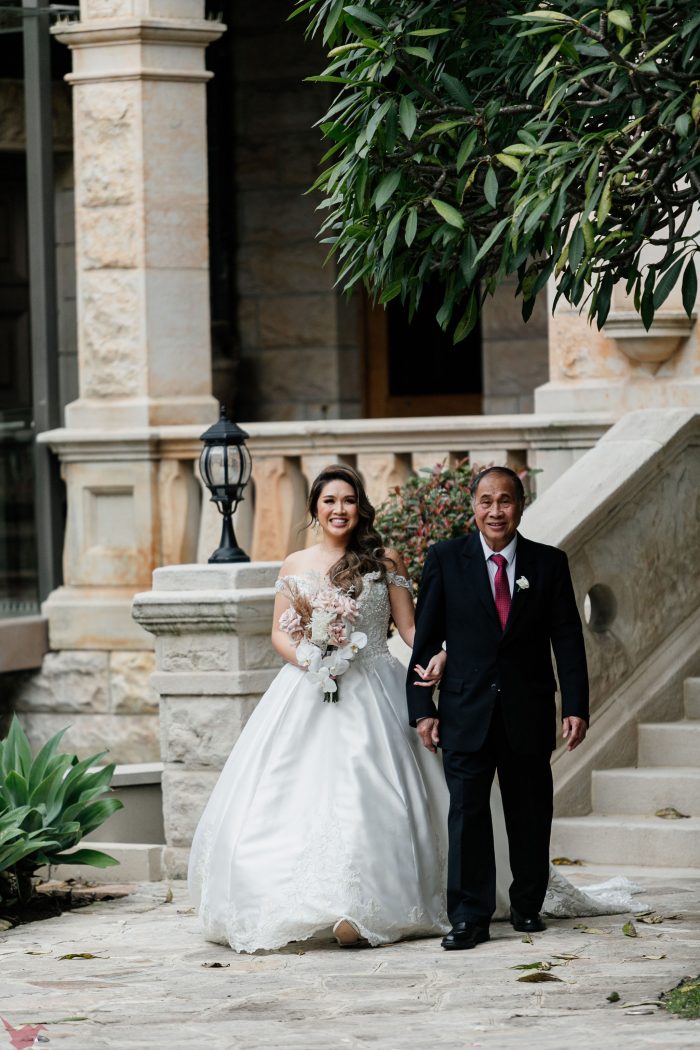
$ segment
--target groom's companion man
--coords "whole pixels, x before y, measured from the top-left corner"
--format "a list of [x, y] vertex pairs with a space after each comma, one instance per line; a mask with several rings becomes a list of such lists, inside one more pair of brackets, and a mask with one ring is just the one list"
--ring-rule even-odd
[[553, 792], [550, 758], [555, 745], [555, 683], [551, 655], [553, 649], [561, 694], [563, 734], [571, 751], [585, 739], [588, 719], [588, 681], [583, 636], [566, 555], [561, 550], [525, 539], [517, 530], [524, 508], [524, 491], [519, 475], [503, 467], [485, 469], [471, 484], [477, 532], [431, 546], [424, 566], [416, 614], [417, 625], [411, 666], [425, 664], [446, 639], [447, 663], [440, 688], [439, 709], [410, 672], [407, 681], [409, 716], [429, 751], [442, 747], [444, 769], [450, 796], [447, 907], [453, 930], [441, 941], [444, 949], [467, 949], [489, 939], [489, 922], [495, 909], [496, 881], [489, 793], [496, 770], [503, 802], [513, 880], [510, 887], [511, 921], [516, 930], [527, 932], [545, 929], [539, 914], [548, 883]]

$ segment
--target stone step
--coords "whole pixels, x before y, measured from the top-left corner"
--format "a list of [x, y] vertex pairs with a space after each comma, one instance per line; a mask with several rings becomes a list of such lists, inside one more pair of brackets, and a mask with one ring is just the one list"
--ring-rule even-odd
[[[93, 883], [120, 883], [160, 881], [162, 877], [162, 862], [163, 846], [159, 844], [143, 844], [104, 842], [92, 842], [85, 839], [78, 848], [88, 848], [95, 849], [113, 856], [120, 865], [101, 869], [85, 865], [60, 864], [50, 869], [50, 878], [62, 881], [72, 879]], [[49, 869], [43, 868], [36, 873], [45, 879], [49, 877]]]
[[676, 766], [695, 767], [700, 766], [700, 721], [687, 720], [675, 722], [642, 724], [638, 726], [638, 767], [651, 766]]
[[686, 678], [683, 687], [685, 714], [686, 719], [700, 719], [700, 678]]
[[685, 814], [700, 817], [700, 768], [674, 766], [669, 767], [625, 768], [594, 771], [592, 779], [592, 807], [595, 813], [604, 815], [639, 814], [650, 816], [662, 808], [673, 807]]
[[700, 850], [700, 817], [669, 821], [661, 818], [638, 816], [609, 816], [595, 814], [583, 817], [564, 817], [553, 820], [550, 857], [567, 857], [597, 864], [619, 864], [622, 857], [626, 865], [658, 867], [697, 867]]

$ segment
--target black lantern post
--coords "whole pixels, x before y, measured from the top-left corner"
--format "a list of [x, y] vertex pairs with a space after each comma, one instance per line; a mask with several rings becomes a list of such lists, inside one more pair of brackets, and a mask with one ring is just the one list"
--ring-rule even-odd
[[238, 503], [244, 498], [243, 493], [251, 473], [251, 455], [245, 444], [248, 434], [234, 423], [227, 420], [225, 408], [222, 404], [220, 419], [201, 436], [204, 446], [200, 456], [199, 466], [203, 480], [211, 492], [211, 500], [215, 502], [223, 518], [220, 546], [208, 559], [209, 563], [249, 562], [251, 558], [237, 545], [232, 520], [232, 516]]

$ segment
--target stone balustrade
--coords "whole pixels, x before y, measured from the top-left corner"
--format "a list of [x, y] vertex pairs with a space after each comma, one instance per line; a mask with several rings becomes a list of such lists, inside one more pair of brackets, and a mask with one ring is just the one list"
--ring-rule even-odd
[[[605, 415], [569, 417], [523, 415], [519, 416], [436, 417], [408, 419], [372, 419], [242, 424], [250, 435], [248, 443], [254, 463], [251, 488], [237, 512], [235, 522], [239, 543], [257, 561], [281, 559], [310, 540], [304, 532], [306, 495], [313, 478], [330, 463], [338, 462], [352, 466], [362, 475], [370, 500], [378, 507], [394, 486], [402, 483], [414, 472], [445, 462], [452, 464], [465, 459], [481, 465], [496, 463], [534, 470], [533, 485], [540, 494], [607, 431], [613, 420]], [[203, 503], [196, 559], [203, 562], [219, 543], [220, 520], [207, 495]], [[179, 456], [196, 459], [201, 449], [199, 436], [190, 427], [191, 437], [177, 436]], [[160, 430], [164, 448], [173, 441], [167, 427]]]

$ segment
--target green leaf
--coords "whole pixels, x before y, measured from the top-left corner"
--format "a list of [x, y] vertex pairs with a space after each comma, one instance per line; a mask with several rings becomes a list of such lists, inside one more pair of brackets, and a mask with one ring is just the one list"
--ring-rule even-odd
[[680, 258], [664, 273], [655, 288], [653, 296], [653, 303], [655, 312], [663, 304], [677, 283], [684, 260]]
[[638, 936], [636, 928], [632, 922], [628, 921], [623, 925], [622, 930], [623, 934], [628, 937], [635, 938]]
[[386, 260], [391, 253], [395, 244], [405, 209], [405, 205], [394, 215], [389, 223], [382, 250], [382, 257]]
[[472, 129], [468, 134], [461, 144], [457, 155], [456, 164], [456, 169], [458, 173], [460, 172], [473, 152], [474, 147], [477, 141], [478, 135], [476, 129]]
[[611, 179], [608, 177], [603, 188], [598, 206], [596, 217], [597, 229], [601, 229], [609, 215], [612, 204]]
[[387, 100], [379, 106], [367, 123], [365, 134], [365, 141], [369, 144], [371, 143], [378, 127], [384, 118], [392, 104], [392, 100]]
[[407, 247], [410, 247], [416, 235], [418, 223], [417, 207], [412, 207], [409, 211], [408, 217], [406, 223], [404, 236]]
[[477, 254], [475, 260], [475, 265], [479, 263], [487, 254], [496, 242], [503, 232], [505, 228], [511, 221], [511, 217], [507, 216], [496, 225], [482, 245]]
[[472, 289], [467, 304], [466, 308], [456, 327], [453, 338], [453, 346], [465, 339], [473, 329], [478, 321], [479, 313], [478, 303], [475, 289]]
[[633, 28], [629, 14], [625, 10], [617, 9], [612, 9], [607, 12], [608, 20], [615, 25], [620, 27], [627, 31], [632, 32]]
[[440, 75], [440, 79], [455, 102], [459, 105], [469, 109], [471, 111], [473, 107], [472, 98], [469, 92], [461, 80], [444, 72]]
[[378, 185], [373, 196], [372, 202], [377, 210], [380, 210], [389, 200], [397, 188], [401, 180], [401, 171], [394, 171], [384, 176]]
[[568, 22], [576, 22], [573, 18], [560, 12], [549, 10], [537, 10], [517, 16], [518, 20], [534, 20]]
[[675, 129], [680, 138], [687, 138], [690, 132], [691, 120], [691, 113], [684, 113], [679, 115], [675, 121]]
[[378, 300], [380, 305], [384, 305], [400, 295], [402, 290], [402, 282], [400, 279], [392, 282], [384, 288]]
[[654, 299], [653, 292], [649, 290], [645, 290], [642, 296], [640, 307], [640, 313], [643, 324], [648, 332], [653, 322], [654, 312]]
[[407, 53], [415, 57], [421, 58], [430, 63], [433, 63], [433, 55], [429, 50], [423, 47], [413, 46], [406, 46], [402, 49]]
[[441, 217], [450, 225], [460, 230], [464, 228], [464, 221], [460, 212], [451, 205], [437, 198], [429, 198], [430, 202]]
[[426, 29], [409, 31], [408, 36], [415, 37], [429, 37], [446, 34], [452, 31], [448, 28], [430, 28]]
[[51, 861], [52, 865], [61, 863], [70, 864], [90, 865], [99, 868], [106, 868], [112, 866], [117, 866], [120, 862], [113, 857], [101, 851], [89, 849], [79, 849], [78, 851], [54, 855]]
[[489, 165], [484, 182], [484, 195], [491, 208], [495, 208], [496, 204], [499, 186], [497, 177], [493, 167]]
[[692, 256], [689, 260], [683, 275], [682, 288], [682, 299], [684, 308], [689, 318], [691, 318], [697, 297], [698, 282], [694, 259]]
[[408, 96], [404, 95], [401, 100], [399, 107], [399, 122], [405, 137], [409, 140], [412, 138], [417, 124], [417, 113], [413, 102]]
[[379, 28], [386, 29], [386, 23], [378, 16], [373, 12], [365, 7], [358, 5], [347, 5], [344, 9], [346, 13], [356, 18], [361, 21]]
[[499, 161], [505, 166], [509, 168], [518, 174], [522, 171], [522, 163], [515, 157], [502, 152], [495, 155]]

